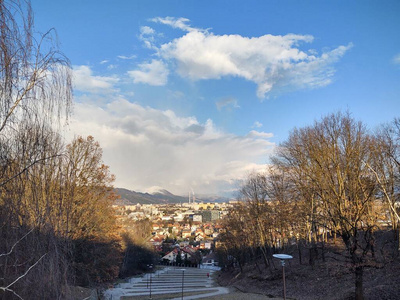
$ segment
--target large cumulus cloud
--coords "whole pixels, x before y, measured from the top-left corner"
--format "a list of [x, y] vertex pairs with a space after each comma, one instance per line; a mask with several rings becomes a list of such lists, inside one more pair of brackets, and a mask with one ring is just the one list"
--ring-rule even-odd
[[257, 96], [262, 99], [268, 96], [271, 92], [284, 89], [294, 89], [315, 88], [325, 86], [330, 83], [335, 72], [334, 65], [352, 46], [352, 44], [344, 45], [319, 53], [314, 49], [302, 50], [300, 46], [313, 43], [314, 36], [297, 34], [275, 35], [268, 34], [258, 37], [247, 37], [235, 34], [227, 35], [216, 35], [209, 31], [190, 27], [188, 19], [167, 17], [168, 18], [154, 18], [152, 21], [185, 31], [182, 36], [153, 48], [158, 49], [158, 55], [163, 59], [172, 63], [179, 75], [195, 80], [219, 79], [225, 76], [233, 76], [240, 77], [253, 82], [257, 85]]

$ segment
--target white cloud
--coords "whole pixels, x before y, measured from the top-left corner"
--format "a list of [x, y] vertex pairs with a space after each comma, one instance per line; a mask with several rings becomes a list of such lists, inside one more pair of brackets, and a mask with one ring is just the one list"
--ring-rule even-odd
[[103, 93], [115, 91], [114, 87], [119, 81], [118, 77], [101, 76], [95, 76], [89, 66], [82, 65], [80, 66], [73, 66], [73, 81], [74, 89], [84, 92], [97, 93]]
[[200, 29], [194, 28], [187, 24], [190, 20], [186, 18], [164, 17], [166, 18], [156, 17], [157, 18], [153, 18], [149, 20], [156, 23], [160, 23], [162, 24], [171, 26], [173, 28], [181, 29], [181, 30], [190, 32], [191, 31], [200, 31]]
[[289, 34], [282, 36], [266, 35], [250, 38], [237, 35], [215, 35], [207, 30], [196, 29], [188, 25], [189, 19], [167, 17], [167, 18], [154, 18], [153, 21], [186, 31], [184, 35], [160, 46], [157, 53], [162, 59], [175, 61], [177, 65], [177, 72], [183, 77], [188, 77], [193, 80], [219, 79], [225, 76], [234, 76], [243, 78], [257, 84], [257, 96], [262, 99], [271, 93], [283, 89], [292, 89], [315, 88], [330, 84], [335, 71], [333, 66], [352, 46], [351, 44], [318, 54], [315, 49], [301, 51], [300, 44], [311, 43], [314, 37], [308, 35]]
[[400, 64], [400, 53], [396, 55], [393, 59], [393, 63], [398, 64]]
[[136, 58], [136, 55], [127, 56], [123, 55], [118, 55], [117, 58], [124, 60], [131, 60]]
[[142, 26], [140, 29], [141, 35], [151, 35], [155, 34], [155, 30], [152, 28], [148, 26]]
[[264, 125], [258, 121], [255, 121], [252, 127], [253, 128], [260, 128]]
[[185, 194], [192, 186], [197, 193], [215, 193], [234, 188], [234, 182], [246, 175], [247, 171], [264, 168], [264, 163], [274, 144], [268, 141], [272, 134], [253, 131], [244, 137], [223, 132], [217, 128], [211, 119], [202, 124], [194, 117], [181, 117], [171, 110], [159, 110], [129, 102], [122, 98], [118, 98], [101, 108], [89, 103], [76, 103], [75, 112], [70, 124], [71, 131], [76, 134], [87, 135], [92, 134], [100, 143], [104, 152], [103, 156], [104, 162], [111, 166], [111, 171], [117, 175], [116, 186], [144, 191], [153, 186], [159, 186], [167, 189], [174, 193]]
[[119, 65], [111, 64], [107, 66], [107, 69], [110, 70], [116, 69], [118, 66]]
[[162, 61], [153, 59], [150, 63], [146, 63], [140, 64], [138, 70], [128, 71], [128, 75], [132, 78], [134, 83], [143, 83], [155, 86], [161, 86], [166, 85], [169, 72], [166, 66]]
[[148, 26], [143, 26], [140, 28], [140, 32], [139, 39], [143, 41], [146, 48], [156, 50], [157, 52], [157, 47], [153, 45], [155, 39], [154, 36], [156, 33], [154, 29]]
[[251, 131], [247, 134], [248, 137], [256, 139], [257, 138], [261, 138], [266, 139], [274, 137], [272, 133], [261, 132], [253, 130]]
[[233, 98], [225, 98], [227, 99], [223, 99], [217, 102], [216, 103], [217, 108], [219, 111], [225, 108], [228, 110], [232, 110], [234, 107], [235, 109], [240, 108], [240, 107], [237, 100]]

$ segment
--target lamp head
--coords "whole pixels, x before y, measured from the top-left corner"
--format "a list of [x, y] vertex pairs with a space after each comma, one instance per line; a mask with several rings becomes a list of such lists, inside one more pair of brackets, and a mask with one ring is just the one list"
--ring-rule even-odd
[[292, 259], [293, 257], [293, 256], [285, 254], [273, 254], [273, 257], [278, 259], [285, 260]]

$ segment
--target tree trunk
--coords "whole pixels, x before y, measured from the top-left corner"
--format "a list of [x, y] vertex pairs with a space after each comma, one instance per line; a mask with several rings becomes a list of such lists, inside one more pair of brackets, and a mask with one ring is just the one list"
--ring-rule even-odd
[[259, 274], [262, 274], [262, 271], [257, 262], [257, 256], [254, 251], [253, 247], [250, 247], [251, 252], [252, 256], [252, 258], [254, 261], [254, 263], [256, 267], [259, 272]]
[[302, 265], [302, 255], [300, 241], [298, 241], [297, 246], [298, 247], [299, 261], [300, 265]]
[[309, 249], [309, 265], [310, 265], [314, 267], [316, 261], [318, 257], [318, 251], [317, 246], [315, 242], [316, 241], [313, 241], [311, 247]]
[[267, 254], [264, 246], [260, 246], [260, 250], [261, 250], [263, 259], [265, 266], [265, 268], [271, 267], [270, 266], [269, 262], [268, 264]]
[[363, 292], [363, 268], [362, 266], [358, 266], [355, 270], [355, 274], [356, 278], [355, 283], [355, 299], [358, 300], [362, 300], [364, 299]]
[[240, 273], [243, 273], [243, 269], [242, 264], [240, 261], [241, 260], [238, 260], [238, 264], [240, 269]]
[[396, 241], [397, 239], [397, 250], [396, 257], [397, 257], [400, 251], [400, 224], [399, 221], [397, 224], [397, 228], [395, 232], [396, 232], [397, 237]]
[[393, 230], [394, 241], [393, 252], [393, 258], [397, 258], [399, 254], [400, 250], [400, 224], [398, 224], [395, 228], [391, 229]]

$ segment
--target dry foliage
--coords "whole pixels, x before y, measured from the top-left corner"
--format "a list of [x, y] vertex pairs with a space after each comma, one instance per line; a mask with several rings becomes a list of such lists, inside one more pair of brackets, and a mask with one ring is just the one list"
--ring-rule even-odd
[[66, 147], [59, 134], [61, 121], [68, 119], [72, 102], [71, 71], [69, 62], [57, 48], [54, 31], [40, 34], [33, 32], [33, 17], [29, 1], [9, 0], [0, 2], [0, 272], [0, 296], [4, 299], [56, 299], [72, 297], [68, 287], [72, 284], [86, 284], [113, 279], [118, 275], [121, 258], [113, 210], [111, 206], [115, 198], [112, 189], [113, 177], [102, 161], [102, 150], [93, 137], [84, 138], [78, 137]]

